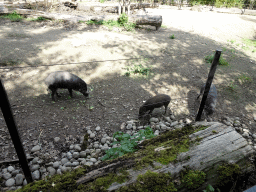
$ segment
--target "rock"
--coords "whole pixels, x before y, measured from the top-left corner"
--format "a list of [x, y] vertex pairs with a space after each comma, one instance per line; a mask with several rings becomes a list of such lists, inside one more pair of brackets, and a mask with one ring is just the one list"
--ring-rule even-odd
[[93, 132], [91, 135], [90, 133], [90, 138], [93, 138], [91, 139], [95, 138], [95, 134]]
[[102, 138], [101, 141], [102, 144], [105, 144], [107, 139], [106, 138]]
[[48, 166], [47, 171], [50, 173], [48, 174], [52, 176], [56, 174], [56, 170], [52, 167], [49, 167]]
[[67, 167], [66, 166], [62, 166], [61, 169], [62, 172], [66, 172], [67, 171]]
[[57, 169], [57, 174], [61, 175], [62, 173], [61, 169]]
[[96, 149], [96, 154], [99, 154], [101, 151], [101, 149]]
[[170, 126], [172, 127], [178, 125], [178, 121], [174, 121], [176, 122], [172, 122]]
[[99, 144], [97, 143], [95, 143], [94, 146], [94, 148], [99, 148]]
[[7, 173], [8, 172], [7, 168], [3, 168], [5, 169], [2, 169], [2, 173]]
[[18, 170], [14, 170], [11, 172], [12, 176], [14, 176], [18, 174], [19, 174], [20, 171]]
[[231, 122], [227, 121], [228, 120], [223, 120], [223, 123], [228, 126], [231, 126], [232, 125]]
[[86, 151], [81, 151], [80, 153], [80, 157], [85, 158], [87, 155]]
[[61, 159], [61, 164], [63, 165], [68, 162], [70, 161], [66, 158], [62, 158], [64, 159]]
[[13, 166], [8, 166], [7, 170], [10, 172], [14, 171], [15, 170]]
[[248, 138], [249, 138], [249, 133], [248, 132], [244, 132], [242, 135], [243, 137]]
[[98, 125], [95, 130], [97, 131], [101, 131], [99, 130], [101, 129]]
[[74, 150], [77, 151], [81, 151], [81, 148], [78, 144], [74, 146]]
[[125, 127], [125, 123], [123, 122], [120, 127], [120, 128], [122, 131]]
[[49, 176], [49, 173], [47, 172], [42, 174], [42, 179], [47, 178], [45, 177]]
[[72, 154], [69, 152], [67, 152], [67, 157], [69, 160], [72, 159]]
[[33, 165], [31, 168], [31, 170], [32, 172], [39, 169], [40, 166], [38, 165]]
[[97, 161], [95, 158], [90, 158], [90, 161], [94, 163]]
[[73, 158], [77, 159], [77, 157], [78, 159], [80, 155], [79, 152], [74, 152], [73, 154]]
[[60, 138], [59, 137], [55, 137], [54, 140], [55, 144], [56, 143], [60, 141]]
[[173, 115], [170, 116], [171, 120], [175, 120], [175, 116]]
[[21, 174], [17, 174], [15, 178], [15, 181], [16, 185], [22, 185], [24, 177], [25, 176]]
[[31, 149], [32, 154], [33, 153], [40, 150], [40, 146], [39, 145], [37, 145], [35, 146]]
[[128, 130], [133, 128], [132, 124], [127, 124], [126, 129], [128, 129]]
[[158, 136], [159, 134], [159, 130], [156, 130], [154, 133], [154, 135]]
[[75, 167], [79, 165], [79, 163], [80, 162], [76, 161], [72, 163], [72, 167]]
[[5, 182], [5, 184], [8, 188], [9, 187], [13, 186], [15, 184], [15, 180], [12, 178], [11, 178], [9, 179]]
[[150, 122], [158, 123], [157, 122], [159, 121], [158, 118], [156, 118], [152, 117], [151, 119], [150, 117]]
[[42, 173], [45, 173], [46, 172], [46, 168], [44, 167], [40, 167], [39, 171]]
[[39, 159], [39, 157], [35, 157], [32, 161], [33, 164], [37, 164], [37, 163]]
[[186, 124], [191, 124], [192, 122], [192, 120], [188, 118], [186, 118], [185, 121]]
[[23, 181], [23, 186], [27, 185], [27, 182], [25, 178]]
[[73, 166], [72, 165], [72, 163], [70, 162], [68, 162], [64, 164], [64, 166], [69, 167]]
[[85, 164], [83, 165], [90, 166], [94, 164], [91, 162], [85, 162]]
[[72, 150], [74, 149], [74, 145], [72, 145], [74, 144], [70, 145], [69, 149]]
[[256, 134], [253, 134], [252, 136], [255, 140], [256, 138]]
[[35, 180], [39, 180], [40, 178], [40, 172], [37, 170], [32, 173], [32, 178]]
[[242, 125], [241, 124], [239, 121], [235, 121], [233, 125], [234, 127], [238, 127]]
[[13, 176], [11, 174], [7, 172], [8, 173], [5, 173], [1, 176], [6, 180], [7, 180], [11, 178]]
[[170, 123], [172, 122], [170, 118], [171, 117], [168, 117], [164, 116], [164, 118], [163, 116], [164, 120]]
[[54, 162], [53, 164], [53, 168], [58, 169], [60, 165], [60, 163], [58, 162]]

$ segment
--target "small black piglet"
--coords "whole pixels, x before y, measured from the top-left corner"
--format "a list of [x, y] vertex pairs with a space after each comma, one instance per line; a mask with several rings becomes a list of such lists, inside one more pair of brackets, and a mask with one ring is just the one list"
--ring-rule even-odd
[[140, 107], [139, 112], [139, 118], [143, 116], [147, 111], [151, 111], [148, 113], [151, 114], [154, 109], [155, 108], [159, 108], [163, 106], [165, 106], [165, 112], [166, 114], [168, 104], [169, 104], [171, 99], [170, 96], [164, 94], [160, 94], [158, 95], [157, 95], [149, 99]]
[[75, 75], [70, 73], [66, 71], [57, 71], [50, 73], [46, 79], [45, 78], [45, 82], [48, 87], [52, 92], [52, 100], [55, 101], [54, 95], [56, 94], [59, 98], [61, 96], [57, 93], [57, 89], [60, 88], [64, 89], [68, 89], [69, 92], [71, 97], [72, 97], [72, 89], [81, 92], [86, 98], [89, 94], [87, 92], [87, 84], [80, 78]]

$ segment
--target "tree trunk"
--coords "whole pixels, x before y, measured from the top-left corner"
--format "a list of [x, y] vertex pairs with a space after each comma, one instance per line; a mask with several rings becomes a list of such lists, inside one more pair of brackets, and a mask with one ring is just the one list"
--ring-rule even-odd
[[[137, 162], [133, 159], [116, 162], [88, 173], [77, 181], [77, 184], [85, 183], [93, 180], [98, 177], [105, 175], [110, 172], [129, 167], [128, 171], [129, 173], [129, 180], [123, 183], [113, 183], [108, 189], [108, 191], [113, 191], [118, 189], [123, 186], [127, 186], [136, 182], [138, 175], [144, 174], [149, 170], [158, 173], [171, 173], [171, 176], [174, 180], [179, 179], [180, 173], [187, 165], [194, 170], [204, 171], [206, 174], [206, 182], [199, 188], [197, 190], [201, 191], [206, 188], [207, 184], [215, 185], [218, 177], [217, 170], [218, 166], [224, 162], [229, 163], [235, 163], [239, 165], [242, 173], [248, 173], [253, 170], [253, 166], [249, 160], [249, 157], [253, 156], [254, 151], [251, 145], [232, 127], [228, 127], [222, 123], [214, 122], [209, 123], [205, 122], [196, 122], [195, 125], [210, 126], [206, 129], [195, 133], [189, 136], [191, 140], [195, 140], [199, 137], [202, 139], [199, 144], [191, 147], [189, 151], [181, 153], [177, 158], [178, 164], [170, 163], [167, 165], [161, 165], [161, 168], [156, 170], [150, 166], [142, 170], [133, 170], [131, 167]], [[185, 187], [181, 187], [179, 191], [188, 191]], [[168, 149], [161, 148], [161, 150], [166, 150]]]

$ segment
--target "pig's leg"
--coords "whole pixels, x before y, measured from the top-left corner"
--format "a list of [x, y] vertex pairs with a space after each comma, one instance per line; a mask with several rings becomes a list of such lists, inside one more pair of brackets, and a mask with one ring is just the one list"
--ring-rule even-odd
[[54, 96], [57, 90], [58, 89], [52, 89], [54, 88], [51, 89], [52, 93], [52, 100], [55, 101], [55, 100]]
[[167, 108], [168, 104], [166, 105], [165, 106], [165, 113], [163, 114], [166, 114], [167, 110]]
[[72, 97], [72, 89], [68, 89], [69, 93], [70, 93], [70, 97]]

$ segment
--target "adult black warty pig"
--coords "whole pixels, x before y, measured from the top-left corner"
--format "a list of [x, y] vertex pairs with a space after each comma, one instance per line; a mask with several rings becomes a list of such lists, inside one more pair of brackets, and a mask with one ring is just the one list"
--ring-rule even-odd
[[87, 84], [80, 78], [75, 75], [65, 71], [56, 71], [51, 73], [50, 73], [46, 79], [45, 78], [45, 82], [48, 87], [52, 92], [52, 100], [55, 101], [54, 96], [56, 92], [56, 94], [59, 98], [60, 97], [58, 93], [57, 94], [57, 89], [60, 88], [64, 89], [68, 89], [69, 92], [71, 97], [72, 97], [72, 89], [80, 92], [85, 96], [87, 97], [88, 96], [87, 89]]
[[[217, 102], [217, 92], [216, 88], [214, 84], [211, 84], [211, 85], [206, 101], [204, 109], [204, 113], [205, 112], [207, 116], [212, 115], [214, 113]], [[202, 95], [203, 95], [205, 87], [205, 86], [204, 84], [201, 88], [200, 93], [197, 98], [197, 99]]]
[[169, 104], [171, 99], [170, 96], [164, 94], [160, 94], [158, 95], [157, 95], [149, 99], [140, 107], [139, 112], [139, 118], [143, 116], [147, 111], [151, 111], [148, 113], [151, 114], [154, 109], [155, 108], [159, 108], [163, 106], [165, 106], [165, 112], [166, 114], [168, 104]]

